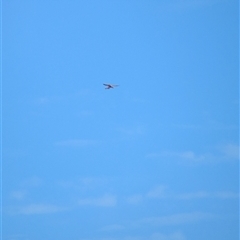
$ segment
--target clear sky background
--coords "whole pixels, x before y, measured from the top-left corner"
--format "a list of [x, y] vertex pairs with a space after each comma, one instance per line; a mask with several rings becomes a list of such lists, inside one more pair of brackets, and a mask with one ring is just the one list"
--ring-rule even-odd
[[[3, 240], [211, 240], [239, 240], [239, 194], [238, 89], [238, 14], [239, 8], [237, 0], [66, 0], [2, 0], [2, 44], [3, 160], [2, 164], [3, 200]], [[103, 83], [120, 84], [116, 89], [105, 90]]]

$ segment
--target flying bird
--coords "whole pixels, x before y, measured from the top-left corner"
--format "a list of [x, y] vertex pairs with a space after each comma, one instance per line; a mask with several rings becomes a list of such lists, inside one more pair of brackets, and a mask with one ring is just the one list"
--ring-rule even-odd
[[104, 89], [109, 89], [114, 88], [120, 85], [112, 84], [104, 84], [106, 83], [102, 84], [107, 87]]

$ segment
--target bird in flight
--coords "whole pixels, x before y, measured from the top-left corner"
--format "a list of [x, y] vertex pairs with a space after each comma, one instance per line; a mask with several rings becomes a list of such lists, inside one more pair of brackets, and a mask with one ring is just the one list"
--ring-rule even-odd
[[109, 89], [114, 88], [120, 85], [112, 84], [104, 84], [106, 83], [102, 84], [107, 87], [104, 89]]

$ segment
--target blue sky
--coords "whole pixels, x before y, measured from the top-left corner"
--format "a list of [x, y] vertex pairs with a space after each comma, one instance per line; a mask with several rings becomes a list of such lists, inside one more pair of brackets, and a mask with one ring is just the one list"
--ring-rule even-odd
[[[3, 150], [2, 173], [3, 196], [2, 213], [2, 239], [7, 240], [181, 240], [201, 240], [205, 239], [220, 240], [237, 240], [239, 235], [239, 130], [238, 41], [239, 8], [237, 0], [201, 0], [117, 1], [37, 0], [9, 1], [2, 0], [2, 114], [2, 146]], [[103, 83], [120, 84], [116, 89], [105, 90]]]

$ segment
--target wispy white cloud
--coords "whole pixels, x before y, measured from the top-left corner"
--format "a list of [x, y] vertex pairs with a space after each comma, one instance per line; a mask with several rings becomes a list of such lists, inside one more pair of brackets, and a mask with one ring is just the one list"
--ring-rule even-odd
[[118, 129], [119, 132], [124, 135], [129, 137], [132, 136], [136, 136], [143, 135], [145, 132], [145, 128], [143, 126], [139, 125], [131, 127], [122, 127]]
[[199, 131], [204, 130], [230, 130], [236, 130], [236, 132], [239, 128], [240, 127], [236, 124], [227, 124], [211, 119], [210, 115], [209, 117], [208, 115], [209, 120], [203, 124], [189, 123], [175, 123], [167, 125], [166, 127], [188, 130], [195, 130]]
[[126, 202], [130, 204], [138, 204], [144, 201], [151, 199], [160, 199], [164, 198], [169, 197], [169, 196], [166, 191], [167, 187], [164, 185], [160, 185], [151, 189], [147, 192], [143, 194], [137, 194], [131, 195], [126, 198]]
[[56, 147], [57, 146], [66, 147], [83, 147], [95, 145], [97, 142], [97, 141], [86, 139], [70, 139], [68, 140], [59, 141], [55, 142]]
[[11, 148], [5, 147], [3, 153], [4, 158], [19, 158], [17, 159], [23, 158], [27, 156], [29, 156], [29, 152], [25, 149], [21, 148]]
[[144, 196], [140, 194], [134, 194], [136, 195], [132, 195], [125, 198], [127, 203], [132, 204], [137, 204], [143, 201], [144, 200]]
[[235, 199], [239, 198], [239, 193], [236, 192], [226, 191], [208, 192], [206, 191], [197, 191], [199, 192], [195, 192], [189, 193], [176, 195], [176, 198], [184, 200], [202, 199], [210, 198], [221, 199]]
[[79, 239], [82, 240], [186, 240], [186, 238], [184, 234], [178, 231], [174, 232], [168, 233], [167, 234], [158, 232], [155, 232], [151, 233], [146, 236], [132, 235], [124, 235], [120, 237], [103, 237], [91, 239]]
[[147, 192], [143, 194], [138, 194], [130, 196], [126, 198], [126, 203], [131, 204], [141, 204], [145, 202], [151, 200], [151, 201], [155, 201], [170, 200], [168, 199], [180, 201], [181, 200], [196, 200], [209, 199], [230, 200], [238, 199], [240, 196], [239, 197], [239, 192], [229, 191], [211, 191], [213, 192], [206, 191], [200, 190], [202, 191], [198, 191], [183, 193], [176, 193], [172, 191], [169, 191], [168, 187], [164, 185], [158, 185]]
[[170, 215], [166, 216], [154, 217], [145, 218], [139, 221], [139, 223], [155, 225], [178, 225], [187, 224], [191, 223], [205, 220], [209, 220], [213, 218], [214, 216], [213, 214], [200, 212], [193, 212], [189, 213], [185, 213]]
[[173, 159], [180, 160], [183, 162], [192, 163], [210, 163], [229, 160], [234, 160], [239, 159], [239, 145], [235, 144], [228, 144], [221, 147], [215, 148], [217, 149], [212, 149], [212, 152], [208, 153], [197, 153], [191, 150], [185, 151], [166, 151], [156, 152], [150, 153], [145, 156], [148, 158], [160, 158], [164, 159], [169, 158]]
[[41, 186], [43, 183], [44, 182], [43, 179], [40, 178], [36, 176], [35, 176], [28, 178], [20, 182], [20, 186], [24, 188], [33, 188]]
[[93, 111], [85, 110], [83, 110], [79, 112], [78, 115], [78, 116], [82, 117], [86, 117], [91, 116], [93, 115]]
[[109, 182], [109, 179], [108, 179], [104, 177], [84, 177], [79, 179], [79, 183], [81, 183], [82, 187], [86, 189], [105, 188]]
[[77, 178], [66, 180], [61, 180], [56, 182], [57, 186], [58, 186], [64, 189], [69, 189], [72, 191], [80, 191], [78, 190], [86, 191], [103, 188], [105, 188], [108, 182], [107, 179], [98, 177], [75, 177]]
[[189, 193], [176, 195], [176, 198], [184, 200], [196, 199], [207, 198], [209, 197], [209, 193], [208, 193], [204, 191], [197, 191], [199, 192]]
[[213, 197], [223, 199], [235, 199], [240, 197], [239, 191], [237, 194], [237, 192], [225, 191], [220, 191], [222, 192], [217, 192], [213, 193]]
[[208, 128], [210, 128], [212, 130], [226, 130], [231, 131], [229, 130], [233, 131], [231, 130], [237, 131], [239, 129], [239, 125], [237, 124], [226, 124], [222, 122], [210, 118], [210, 119], [208, 123]]
[[169, 158], [173, 158], [177, 159], [190, 161], [193, 162], [201, 162], [207, 159], [211, 159], [213, 157], [209, 154], [205, 154], [199, 155], [201, 154], [196, 154], [196, 153], [192, 151], [174, 152], [169, 151], [165, 151], [158, 154], [157, 153], [149, 154], [148, 153], [147, 157], [156, 157]]
[[37, 105], [44, 105], [49, 103], [50, 102], [50, 98], [48, 97], [40, 97], [36, 99], [35, 102]]
[[173, 127], [182, 129], [193, 130], [198, 130], [202, 128], [202, 126], [201, 125], [193, 124], [173, 124]]
[[103, 197], [93, 198], [88, 198], [80, 199], [78, 202], [79, 205], [87, 205], [91, 206], [108, 207], [112, 207], [116, 206], [117, 202], [117, 200], [116, 196], [105, 194], [107, 195], [101, 196]]
[[5, 239], [8, 240], [23, 240], [27, 239], [27, 235], [21, 234], [13, 234], [9, 235], [6, 235]]
[[151, 199], [159, 199], [168, 198], [170, 197], [166, 191], [167, 187], [164, 185], [158, 185], [151, 189], [147, 192], [146, 193], [138, 194], [131, 195], [125, 198], [125, 202], [128, 204], [136, 205], [137, 204], [141, 204]]
[[31, 215], [40, 214], [47, 214], [61, 212], [67, 209], [60, 207], [56, 205], [46, 204], [31, 204], [29, 205], [28, 205], [20, 207], [19, 208], [12, 211], [15, 214]]
[[152, 189], [148, 192], [146, 196], [149, 198], [162, 198], [166, 197], [166, 191], [165, 191], [167, 187], [163, 185], [159, 185], [161, 186], [158, 186]]
[[13, 199], [18, 200], [24, 200], [27, 194], [27, 191], [25, 190], [17, 190], [13, 191], [10, 193], [10, 197]]
[[59, 96], [54, 95], [50, 96], [41, 96], [36, 98], [31, 102], [35, 105], [40, 107], [49, 106], [47, 105], [58, 103], [62, 101], [66, 101], [67, 100], [66, 96]]
[[223, 154], [224, 152], [225, 158], [232, 159], [239, 159], [239, 145], [235, 144], [228, 144], [222, 147], [222, 149]]
[[125, 229], [125, 226], [118, 224], [111, 224], [113, 225], [108, 225], [101, 228], [100, 231], [108, 231], [106, 232], [111, 231], [119, 231]]
[[186, 237], [180, 232], [175, 232], [173, 233], [168, 234], [158, 233], [153, 233], [149, 239], [154, 240], [186, 240]]
[[146, 236], [136, 235], [125, 235], [132, 228], [136, 229], [148, 226], [149, 228], [163, 226], [163, 225], [167, 226], [178, 227], [179, 225], [190, 224], [200, 221], [204, 221], [211, 220], [214, 216], [211, 214], [207, 213], [195, 212], [192, 213], [186, 213], [166, 216], [154, 217], [145, 218], [132, 221], [125, 224], [115, 224], [106, 226], [101, 228], [100, 231], [113, 232], [117, 232], [121, 231], [121, 237], [105, 238], [96, 238], [99, 240], [105, 240], [109, 239], [114, 240], [186, 240], [185, 236], [182, 232], [178, 231], [174, 231], [169, 233], [155, 232], [150, 233]]

